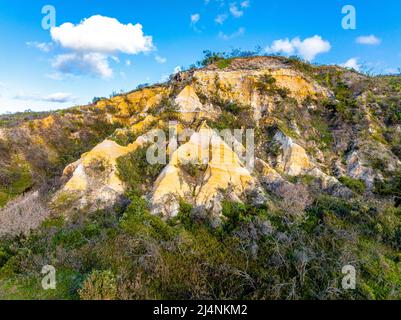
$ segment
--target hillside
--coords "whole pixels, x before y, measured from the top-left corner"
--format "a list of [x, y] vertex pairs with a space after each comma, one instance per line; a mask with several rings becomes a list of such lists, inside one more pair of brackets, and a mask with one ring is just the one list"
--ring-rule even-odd
[[[360, 299], [401, 299], [401, 78], [397, 76], [369, 76], [335, 66], [314, 66], [296, 59], [279, 57], [250, 57], [212, 60], [203, 67], [175, 74], [165, 83], [138, 89], [128, 93], [98, 100], [92, 104], [51, 113], [0, 117], [0, 280], [0, 298], [121, 299]], [[149, 148], [159, 133], [168, 134], [162, 144], [167, 153], [164, 163], [148, 163]], [[40, 286], [43, 265], [52, 265], [57, 269], [58, 290], [43, 291]], [[342, 268], [347, 265], [355, 266], [358, 275], [356, 291], [341, 289]], [[220, 131], [237, 129], [238, 135], [220, 136]]]

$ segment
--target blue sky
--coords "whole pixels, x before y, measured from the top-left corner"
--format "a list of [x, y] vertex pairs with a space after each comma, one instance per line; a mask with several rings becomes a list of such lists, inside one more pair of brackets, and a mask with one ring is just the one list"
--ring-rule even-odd
[[[326, 1], [310, 0], [299, 1], [253, 0], [150, 0], [146, 1], [100, 0], [45, 0], [18, 0], [10, 1], [0, 0], [0, 113], [27, 110], [51, 110], [87, 103], [95, 96], [108, 96], [112, 91], [130, 90], [142, 83], [152, 83], [162, 81], [179, 66], [188, 66], [201, 58], [203, 50], [225, 51], [237, 48], [251, 50], [258, 46], [272, 53], [300, 55], [313, 62], [325, 64], [344, 64], [350, 67], [372, 70], [377, 73], [395, 73], [401, 65], [401, 2], [397, 0], [378, 1], [354, 0], [345, 1], [337, 0]], [[356, 30], [346, 30], [342, 28], [342, 8], [346, 5], [353, 5], [356, 11]], [[50, 30], [42, 29], [42, 7], [51, 4], [56, 10], [56, 25]]]

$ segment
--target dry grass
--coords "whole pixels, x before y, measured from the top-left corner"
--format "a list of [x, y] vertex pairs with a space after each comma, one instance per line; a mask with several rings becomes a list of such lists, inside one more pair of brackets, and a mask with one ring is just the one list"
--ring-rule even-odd
[[23, 234], [26, 235], [32, 230], [38, 227], [44, 220], [50, 216], [50, 211], [40, 199], [39, 192], [30, 192], [15, 199], [9, 202], [7, 206], [0, 211], [0, 236], [10, 235], [14, 236]]

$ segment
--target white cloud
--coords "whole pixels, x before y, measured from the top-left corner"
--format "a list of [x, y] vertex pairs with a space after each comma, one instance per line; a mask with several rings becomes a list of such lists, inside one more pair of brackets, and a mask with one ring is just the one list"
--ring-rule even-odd
[[119, 52], [130, 54], [136, 54], [150, 51], [154, 49], [151, 36], [145, 36], [142, 30], [142, 25], [138, 23], [134, 25], [130, 23], [126, 24], [119, 23], [118, 19], [106, 17], [100, 15], [96, 15], [82, 21], [76, 25], [69, 23], [65, 23], [58, 27], [51, 28], [51, 35], [53, 40], [65, 48], [83, 52], [92, 52], [108, 54]]
[[246, 9], [250, 7], [250, 2], [249, 0], [245, 0], [241, 2], [240, 1], [239, 7], [236, 2], [231, 3], [229, 7], [229, 10], [233, 17], [238, 18], [242, 17], [244, 14], [244, 9]]
[[369, 35], [367, 36], [361, 36], [356, 39], [356, 42], [360, 44], [367, 45], [378, 45], [381, 43], [381, 39], [377, 38], [375, 35]]
[[223, 25], [223, 24], [228, 17], [228, 15], [226, 14], [222, 14], [218, 15], [215, 19], [215, 22], [218, 24]]
[[[126, 24], [120, 23], [117, 19], [99, 15], [95, 15], [85, 19], [75, 25], [71, 23], [65, 23], [58, 27], [53, 27], [50, 31], [52, 40], [63, 48], [71, 51], [69, 53], [61, 54], [53, 58], [52, 65], [56, 72], [49, 75], [48, 76], [58, 80], [63, 79], [65, 75], [69, 76], [85, 74], [105, 78], [109, 78], [113, 76], [113, 71], [110, 65], [110, 60], [120, 64], [119, 53], [131, 55], [148, 52], [154, 50], [153, 40], [151, 36], [144, 35], [141, 24], [135, 24], [130, 23]], [[125, 64], [128, 66], [132, 63], [126, 59]]]
[[197, 24], [200, 20], [200, 18], [201, 18], [199, 13], [194, 13], [196, 14], [192, 14], [190, 17], [191, 23], [193, 25]]
[[236, 18], [242, 17], [244, 13], [244, 11], [240, 10], [237, 5], [236, 3], [232, 3], [231, 5], [230, 3], [230, 7], [229, 9], [231, 14]]
[[219, 33], [219, 38], [223, 39], [224, 40], [230, 40], [234, 38], [238, 37], [244, 34], [245, 32], [245, 28], [242, 28], [242, 27], [238, 29], [239, 30], [231, 34], [226, 34], [222, 32]]
[[167, 62], [167, 59], [163, 57], [156, 55], [155, 58], [156, 62], [160, 64], [163, 64]]
[[53, 93], [49, 95], [44, 96], [37, 94], [29, 94], [22, 92], [20, 92], [15, 95], [14, 99], [20, 100], [35, 101], [39, 101], [55, 103], [65, 103], [70, 102], [76, 100], [76, 97], [69, 93], [59, 92]]
[[103, 78], [110, 78], [113, 74], [113, 70], [110, 68], [107, 56], [103, 54], [97, 53], [72, 53], [68, 54], [64, 54], [56, 56], [52, 63], [53, 68], [64, 74], [75, 75], [86, 74], [94, 76], [99, 76]]
[[358, 62], [359, 59], [357, 58], [351, 58], [344, 63], [339, 66], [341, 66], [345, 68], [352, 69], [357, 70], [355, 71], [360, 71], [361, 66]]
[[53, 44], [51, 43], [42, 43], [34, 41], [32, 42], [26, 42], [26, 45], [29, 47], [36, 48], [44, 52], [50, 52], [53, 46]]
[[240, 6], [243, 8], [249, 8], [250, 6], [250, 2], [249, 0], [245, 0], [241, 2]]
[[43, 99], [44, 101], [60, 103], [64, 103], [69, 102], [75, 99], [72, 95], [68, 93], [58, 92], [59, 93], [54, 93], [47, 96]]
[[290, 55], [294, 53], [295, 52], [295, 48], [292, 42], [287, 38], [288, 39], [283, 39], [275, 40], [270, 47], [266, 48], [266, 51], [272, 53], [283, 53], [287, 55]]
[[300, 56], [307, 61], [313, 61], [318, 54], [325, 53], [331, 50], [331, 46], [329, 42], [325, 40], [323, 40], [321, 36], [315, 35], [315, 36], [302, 40], [298, 37], [291, 39], [293, 40], [285, 39], [275, 40], [272, 45], [266, 48], [266, 52], [271, 53], [282, 53], [288, 55], [296, 54]]
[[194, 13], [196, 14], [192, 14], [190, 17], [191, 22], [191, 26], [195, 32], [200, 32], [200, 31], [197, 27], [197, 23], [200, 21], [201, 17], [199, 13]]
[[331, 47], [330, 43], [329, 42], [324, 40], [319, 36], [313, 36], [315, 37], [308, 38], [302, 41], [299, 39], [295, 39], [294, 41], [294, 45], [298, 51], [301, 56], [305, 59], [309, 61], [314, 60], [317, 55], [323, 53], [330, 51]]
[[127, 59], [125, 62], [126, 66], [131, 66], [132, 63], [131, 60]]

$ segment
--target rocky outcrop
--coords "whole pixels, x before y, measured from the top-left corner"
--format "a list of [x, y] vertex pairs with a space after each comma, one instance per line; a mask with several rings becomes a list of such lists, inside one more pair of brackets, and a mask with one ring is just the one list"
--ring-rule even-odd
[[153, 133], [151, 132], [138, 138], [134, 143], [124, 147], [111, 140], [105, 140], [88, 153], [83, 154], [79, 160], [67, 166], [63, 173], [63, 177], [66, 182], [63, 187], [56, 195], [53, 200], [53, 205], [63, 207], [63, 202], [67, 199], [72, 202], [76, 209], [82, 209], [88, 207], [92, 210], [96, 210], [114, 206], [121, 200], [126, 190], [125, 186], [118, 176], [117, 163], [117, 159], [129, 153], [134, 151], [152, 141]]
[[360, 157], [359, 156], [357, 151], [353, 151], [348, 155], [346, 159], [347, 167], [347, 175], [355, 179], [359, 179], [363, 181], [364, 181], [368, 188], [368, 189], [372, 189], [374, 185], [375, 174], [373, 169], [368, 167], [364, 165]]
[[221, 210], [221, 201], [225, 198], [240, 202], [248, 191], [259, 189], [258, 183], [233, 150], [216, 132], [203, 124], [200, 130], [192, 135], [189, 141], [178, 148], [174, 153], [169, 163], [156, 182], [152, 197], [152, 212], [167, 217], [172, 217], [178, 214], [180, 198], [197, 207], [201, 207], [214, 214], [219, 214]]
[[204, 108], [197, 95], [194, 89], [190, 86], [186, 86], [179, 94], [176, 98], [175, 101], [179, 108], [179, 112], [184, 113], [191, 113], [204, 111]]
[[[166, 83], [140, 88], [131, 92], [97, 100], [91, 104], [22, 120], [16, 117], [15, 125], [1, 119], [6, 125], [0, 127], [0, 205], [4, 205], [11, 199], [26, 192], [38, 190], [43, 182], [52, 179], [55, 171], [61, 173], [63, 161], [83, 152], [78, 160], [65, 168], [62, 178], [62, 187], [54, 194], [49, 195], [57, 212], [67, 212], [74, 208], [92, 211], [115, 205], [122, 200], [127, 188], [118, 175], [117, 160], [153, 140], [152, 130], [158, 128], [171, 133], [169, 121], [175, 120], [177, 136], [189, 129], [194, 131], [184, 139], [175, 141], [168, 139], [170, 159], [155, 182], [149, 177], [140, 188], [149, 201], [151, 212], [167, 218], [178, 215], [181, 199], [206, 213], [220, 218], [222, 199], [228, 199], [260, 206], [266, 202], [266, 193], [273, 195], [272, 202], [296, 191], [298, 185], [342, 197], [352, 197], [352, 192], [337, 179], [353, 187], [339, 177], [349, 177], [364, 181], [369, 191], [374, 191], [375, 179], [387, 181], [392, 173], [400, 171], [401, 163], [399, 157], [400, 125], [388, 123], [399, 121], [396, 114], [384, 102], [390, 88], [365, 89], [367, 77], [346, 72], [342, 75], [341, 68], [306, 66], [294, 60], [275, 57], [253, 57], [225, 60], [223, 66], [216, 63], [203, 68], [178, 73]], [[250, 170], [243, 161], [246, 150], [241, 141], [222, 139], [212, 128], [248, 129], [255, 128], [256, 171]], [[330, 89], [340, 80], [350, 86], [340, 88], [346, 96], [355, 97], [356, 105], [342, 113], [337, 107], [341, 97], [336, 101]], [[372, 102], [371, 95], [377, 96], [384, 103]], [[327, 81], [318, 81], [324, 76], [333, 83], [325, 87]], [[210, 126], [199, 126], [205, 119]], [[95, 143], [100, 143], [90, 151], [86, 152]], [[353, 76], [346, 80], [345, 73]], [[378, 83], [383, 79], [370, 79]], [[22, 183], [26, 176], [29, 183]], [[355, 124], [356, 116], [362, 116]]]
[[233, 66], [230, 70], [221, 70], [214, 68], [209, 68], [195, 71], [193, 76], [194, 80], [193, 86], [204, 95], [211, 97], [216, 96], [223, 101], [234, 101], [242, 105], [251, 106], [254, 112], [255, 119], [259, 120], [265, 112], [274, 113], [276, 106], [276, 97], [263, 93], [262, 95], [257, 89], [256, 84], [266, 75], [275, 79], [275, 84], [278, 88], [288, 90], [289, 96], [300, 102], [309, 97], [317, 98], [320, 97], [329, 97], [331, 93], [311, 79], [307, 79], [303, 74], [277, 63], [272, 62], [267, 59], [265, 63], [261, 63], [259, 68], [237, 68]]
[[288, 182], [275, 170], [266, 162], [260, 159], [256, 159], [256, 169], [260, 177], [259, 179], [264, 188], [269, 192], [279, 195], [278, 192], [282, 186]]
[[322, 190], [331, 194], [343, 197], [348, 197], [352, 196], [352, 192], [347, 188], [342, 185], [338, 179], [323, 172], [308, 155], [305, 149], [296, 143], [289, 137], [284, 134], [279, 130], [273, 138], [274, 143], [280, 145], [280, 152], [276, 159], [276, 170], [272, 169], [267, 163], [262, 162], [263, 171], [262, 172], [262, 182], [266, 189], [274, 193], [279, 192], [283, 185], [288, 184], [288, 182], [277, 172], [280, 172], [286, 175], [295, 177], [305, 175], [315, 178]]
[[280, 144], [281, 152], [276, 161], [277, 161], [276, 169], [288, 175], [293, 176], [297, 176], [302, 174], [311, 169], [312, 166], [308, 156], [304, 148], [297, 144], [293, 142], [294, 141], [280, 131], [276, 133], [273, 139], [274, 142]]
[[182, 120], [187, 121], [185, 122], [190, 122], [197, 118], [201, 117], [210, 118], [219, 112], [210, 104], [203, 105], [200, 100], [193, 87], [188, 85], [181, 91], [175, 99], [174, 103], [178, 106], [178, 110], [182, 115]]
[[134, 146], [127, 147], [123, 147], [110, 140], [105, 140], [91, 151], [81, 156], [79, 160], [65, 168], [63, 175], [67, 181], [63, 188], [56, 195], [53, 201], [54, 205], [59, 207], [64, 205], [65, 199], [73, 199], [75, 209], [82, 209], [88, 207], [99, 209], [114, 205], [124, 193], [124, 185], [118, 177], [116, 167], [118, 158], [134, 150]]

